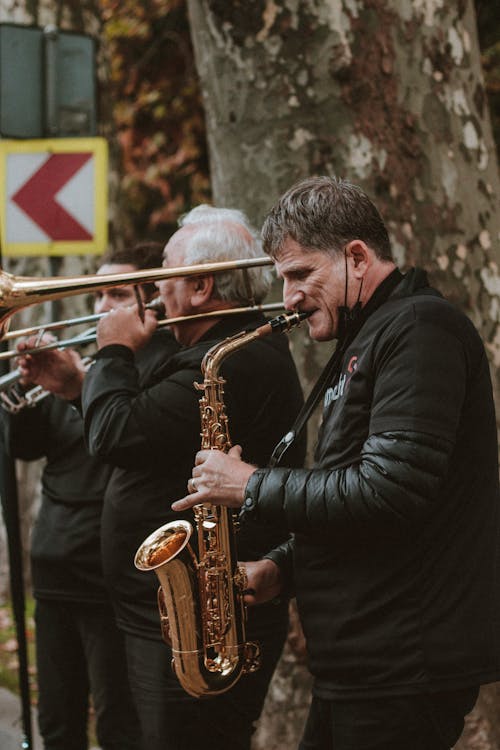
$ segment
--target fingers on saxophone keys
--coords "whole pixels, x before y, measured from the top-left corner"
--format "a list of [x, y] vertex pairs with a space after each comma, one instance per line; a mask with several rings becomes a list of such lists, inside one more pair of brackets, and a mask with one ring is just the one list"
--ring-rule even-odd
[[171, 505], [172, 510], [177, 511], [183, 511], [188, 509], [192, 507], [197, 504], [198, 504], [196, 500], [193, 500], [191, 495], [189, 495], [176, 501]]

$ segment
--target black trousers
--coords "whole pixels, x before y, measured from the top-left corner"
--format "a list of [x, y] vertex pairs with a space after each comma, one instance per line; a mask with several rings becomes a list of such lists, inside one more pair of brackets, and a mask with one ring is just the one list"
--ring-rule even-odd
[[474, 706], [479, 690], [475, 687], [452, 692], [372, 699], [350, 700], [324, 700], [313, 696], [309, 715], [299, 750], [403, 750], [450, 750], [462, 733], [465, 716]]
[[46, 600], [37, 600], [35, 614], [38, 683], [39, 691], [38, 713], [39, 727], [45, 750], [87, 750], [88, 744], [87, 733], [89, 698], [91, 692], [96, 716], [96, 735], [102, 750], [139, 750], [139, 727], [128, 684], [123, 636], [116, 627], [112, 607], [105, 604], [87, 604]]
[[232, 689], [219, 696], [201, 699], [191, 698], [180, 686], [171, 669], [171, 649], [164, 643], [126, 634], [126, 646], [131, 688], [142, 730], [142, 750], [231, 750], [250, 750], [251, 738], [255, 728], [254, 724], [260, 715], [270, 681], [284, 644], [287, 627], [287, 618], [284, 610], [282, 620], [273, 626], [270, 632], [259, 637], [263, 655], [261, 668], [253, 674], [243, 675]]

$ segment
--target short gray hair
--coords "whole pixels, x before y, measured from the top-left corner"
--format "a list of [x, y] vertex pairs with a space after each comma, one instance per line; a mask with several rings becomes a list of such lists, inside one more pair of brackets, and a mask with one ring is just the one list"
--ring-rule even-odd
[[287, 237], [294, 240], [305, 250], [319, 250], [334, 255], [341, 253], [348, 242], [357, 239], [364, 241], [375, 253], [380, 260], [391, 261], [392, 255], [389, 237], [386, 227], [376, 207], [364, 192], [359, 187], [339, 178], [322, 176], [304, 179], [290, 188], [270, 211], [263, 225], [262, 234], [264, 251], [272, 257], [278, 256]]
[[[243, 212], [236, 209], [218, 208], [203, 204], [198, 206], [179, 219], [180, 227], [189, 227], [194, 229], [186, 240], [185, 264], [199, 264], [262, 257], [263, 253], [260, 237]], [[246, 271], [240, 270], [214, 274], [214, 296], [224, 301], [233, 302], [246, 306], [252, 302], [261, 303], [270, 288], [272, 277], [269, 267], [255, 267]], [[245, 281], [244, 274], [247, 275], [249, 289]]]

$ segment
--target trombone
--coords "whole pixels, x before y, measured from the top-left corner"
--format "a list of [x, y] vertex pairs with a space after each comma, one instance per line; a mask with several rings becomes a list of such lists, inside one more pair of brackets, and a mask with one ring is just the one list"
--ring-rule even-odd
[[8, 320], [18, 310], [31, 305], [105, 288], [130, 284], [138, 284], [162, 280], [167, 278], [192, 276], [219, 273], [240, 269], [244, 271], [249, 268], [272, 265], [273, 261], [268, 257], [216, 262], [180, 267], [138, 270], [133, 272], [120, 274], [98, 274], [85, 276], [40, 278], [15, 276], [0, 269], [0, 340], [8, 330]]
[[[51, 277], [44, 279], [29, 277], [16, 276], [0, 269], [0, 340], [6, 337], [11, 316], [19, 310], [28, 306], [110, 287], [159, 281], [167, 278], [184, 277], [241, 270], [245, 273], [247, 269], [256, 267], [269, 266], [273, 264], [272, 258], [267, 257], [252, 258], [199, 264], [181, 267], [146, 269], [120, 274], [100, 274], [70, 277]], [[14, 371], [0, 378], [0, 395], [5, 404], [7, 397], [3, 391], [13, 388], [20, 378], [19, 371]], [[64, 342], [65, 346], [92, 342], [90, 338], [83, 336], [78, 338], [78, 342], [68, 340]], [[36, 398], [32, 405], [45, 396], [46, 392], [37, 385]], [[17, 355], [17, 351], [2, 352], [2, 359], [8, 359]], [[181, 319], [172, 319], [163, 325], [181, 322]], [[229, 311], [214, 311], [214, 315], [229, 314]], [[51, 348], [60, 347], [63, 342], [54, 342]], [[264, 309], [266, 306], [253, 306], [247, 309]], [[53, 330], [56, 326], [64, 328], [58, 324], [50, 324]], [[245, 308], [236, 308], [236, 312], [243, 312]], [[14, 332], [10, 339], [15, 335], [27, 335]], [[191, 319], [198, 316], [186, 316]]]

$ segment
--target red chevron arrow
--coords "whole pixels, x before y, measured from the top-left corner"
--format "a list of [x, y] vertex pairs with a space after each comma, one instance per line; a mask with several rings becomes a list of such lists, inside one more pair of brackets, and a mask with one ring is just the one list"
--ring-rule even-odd
[[93, 239], [87, 230], [55, 200], [55, 195], [61, 190], [92, 156], [92, 151], [82, 153], [60, 153], [52, 154], [44, 163], [16, 193], [11, 198], [27, 215], [34, 222], [54, 241], [89, 240]]

